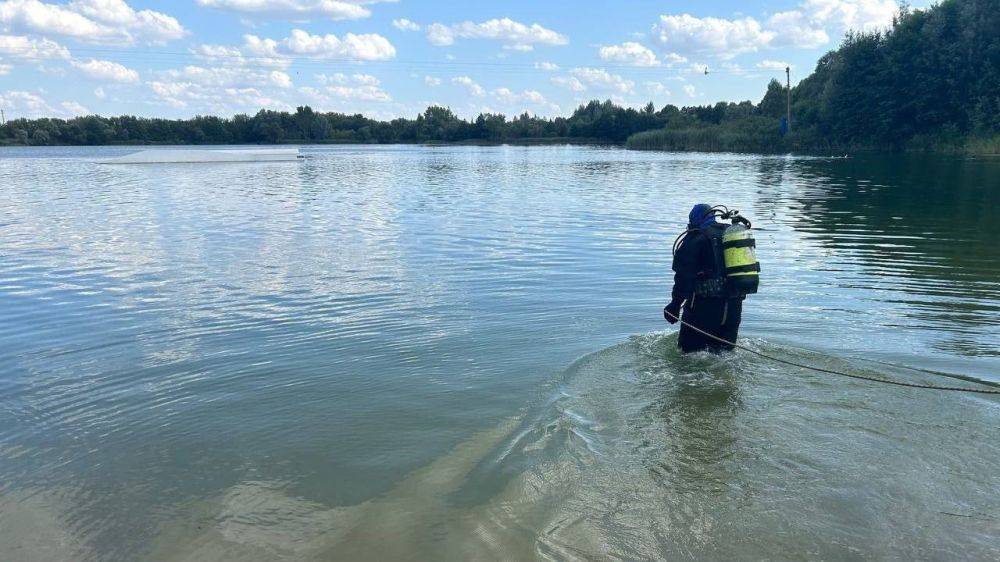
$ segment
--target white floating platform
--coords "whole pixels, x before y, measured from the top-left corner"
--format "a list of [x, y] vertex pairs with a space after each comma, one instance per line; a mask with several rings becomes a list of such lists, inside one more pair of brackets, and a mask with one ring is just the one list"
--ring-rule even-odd
[[232, 149], [222, 150], [173, 150], [155, 149], [142, 151], [117, 158], [102, 161], [103, 164], [142, 164], [165, 163], [210, 163], [233, 162], [261, 162], [294, 161], [304, 158], [297, 149], [248, 149], [236, 150]]

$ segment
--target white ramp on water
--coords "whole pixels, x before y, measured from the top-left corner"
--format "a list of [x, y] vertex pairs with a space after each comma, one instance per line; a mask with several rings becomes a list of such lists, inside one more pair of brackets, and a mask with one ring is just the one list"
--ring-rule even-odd
[[206, 163], [229, 162], [256, 162], [295, 161], [302, 158], [298, 149], [228, 149], [224, 150], [194, 149], [175, 150], [163, 149], [153, 149], [139, 152], [100, 162], [106, 164], [141, 164], [164, 163]]

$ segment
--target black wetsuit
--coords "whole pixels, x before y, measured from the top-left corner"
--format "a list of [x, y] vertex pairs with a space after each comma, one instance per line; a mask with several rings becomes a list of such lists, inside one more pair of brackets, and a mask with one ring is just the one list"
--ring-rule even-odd
[[[682, 320], [720, 338], [732, 342], [736, 341], [741, 320], [743, 297], [707, 296], [695, 295], [695, 289], [702, 281], [719, 277], [717, 261], [710, 237], [702, 229], [687, 233], [674, 256], [672, 268], [675, 274], [672, 298], [675, 303], [684, 302], [681, 316]], [[704, 350], [717, 351], [733, 349], [731, 345], [723, 344], [682, 325], [680, 331], [678, 344], [685, 353]], [[705, 228], [723, 230], [725, 225], [712, 225]]]

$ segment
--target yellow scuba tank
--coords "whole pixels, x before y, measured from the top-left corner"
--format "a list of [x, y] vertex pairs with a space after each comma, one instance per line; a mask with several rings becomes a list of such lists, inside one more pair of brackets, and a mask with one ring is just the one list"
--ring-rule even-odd
[[734, 220], [734, 224], [726, 228], [722, 237], [722, 246], [727, 288], [730, 294], [740, 296], [757, 293], [759, 285], [759, 278], [760, 266], [755, 253], [756, 244], [752, 231], [748, 226]]

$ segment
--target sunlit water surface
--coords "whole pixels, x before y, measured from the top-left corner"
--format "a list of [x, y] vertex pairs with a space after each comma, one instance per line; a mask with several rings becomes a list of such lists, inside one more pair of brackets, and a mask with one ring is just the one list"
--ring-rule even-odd
[[647, 153], [583, 147], [362, 147], [306, 148], [311, 159], [293, 163], [109, 166], [95, 162], [131, 149], [5, 149], [0, 155], [0, 560], [534, 559], [1000, 559], [1000, 400], [990, 397], [884, 386], [782, 366], [743, 351], [724, 356], [681, 356], [660, 312], [669, 290], [670, 247], [694, 202], [725, 203], [754, 219], [763, 269], [762, 292], [746, 302], [742, 342], [769, 355], [855, 373], [951, 385], [972, 383], [876, 363], [882, 361], [1000, 383], [1000, 162], [900, 157], [817, 158]]

